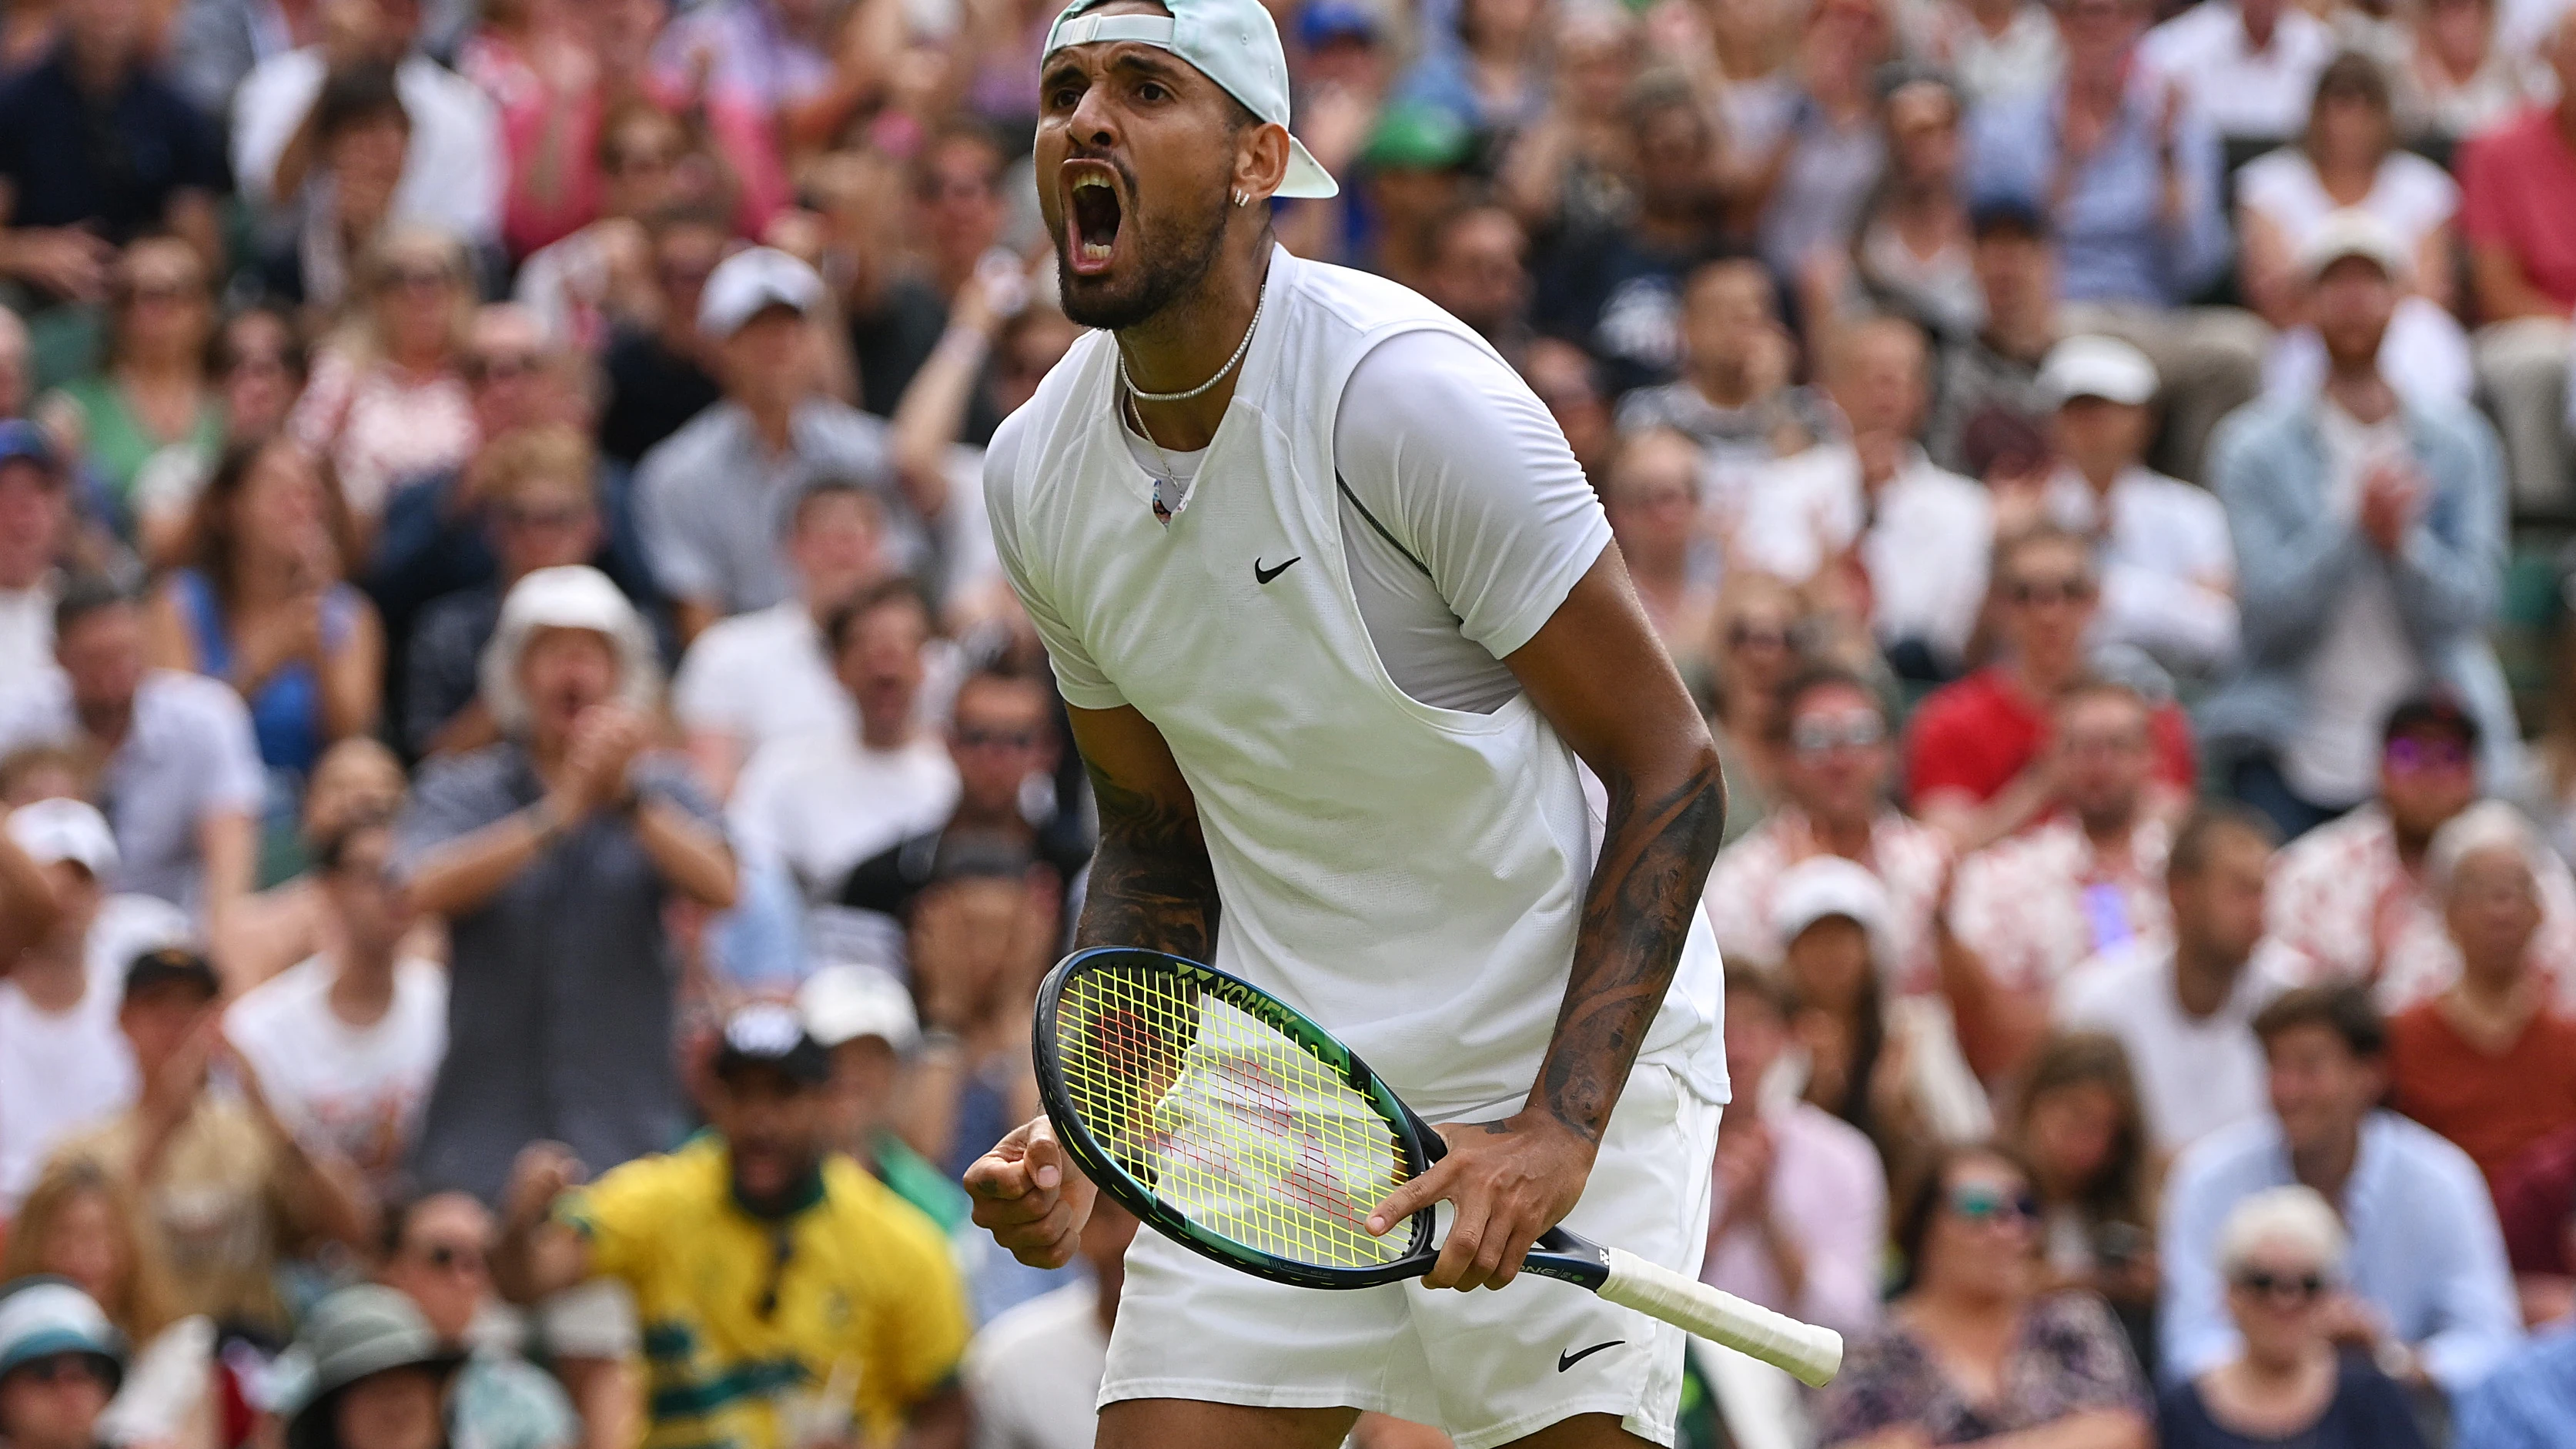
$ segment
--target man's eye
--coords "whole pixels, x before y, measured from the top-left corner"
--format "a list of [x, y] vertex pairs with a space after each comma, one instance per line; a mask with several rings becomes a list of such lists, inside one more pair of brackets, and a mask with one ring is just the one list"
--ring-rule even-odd
[[1158, 83], [1146, 82], [1138, 85], [1137, 94], [1140, 99], [1149, 102], [1157, 102], [1168, 97], [1168, 91]]

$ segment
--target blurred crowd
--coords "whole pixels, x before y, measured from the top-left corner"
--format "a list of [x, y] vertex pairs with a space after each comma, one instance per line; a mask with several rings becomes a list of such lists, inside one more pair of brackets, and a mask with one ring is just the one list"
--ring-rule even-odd
[[[1131, 1220], [1104, 1205], [1071, 1269], [1025, 1269], [974, 1236], [957, 1175], [1033, 1105], [1031, 995], [1078, 912], [1092, 811], [1042, 649], [1002, 579], [982, 513], [981, 447], [1070, 345], [1028, 156], [1047, 0], [9, 0], [0, 10], [0, 1436], [4, 1449], [782, 1449], [1084, 1446]], [[1304, 142], [1344, 190], [1273, 208], [1283, 245], [1411, 284], [1489, 339], [1553, 413], [1600, 496], [1648, 617], [1706, 706], [1730, 787], [1729, 837], [1705, 900], [1726, 955], [1729, 1068], [1705, 1278], [1848, 1335], [1844, 1375], [1819, 1395], [1719, 1349], [1695, 1349], [1684, 1421], [1692, 1445], [2539, 1449], [2576, 1435], [2576, 677], [2559, 545], [2576, 516], [2576, 13], [2548, 0], [1276, 0]], [[1364, 1418], [1363, 1449], [1443, 1444], [1420, 1427]]]

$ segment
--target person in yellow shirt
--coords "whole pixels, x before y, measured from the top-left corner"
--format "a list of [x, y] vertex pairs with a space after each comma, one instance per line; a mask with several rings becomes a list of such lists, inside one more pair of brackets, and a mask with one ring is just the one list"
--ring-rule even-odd
[[961, 1284], [941, 1230], [846, 1157], [825, 1152], [827, 1055], [788, 1006], [764, 1003], [741, 1008], [725, 1023], [707, 1106], [714, 1129], [672, 1153], [635, 1160], [580, 1188], [581, 1167], [561, 1144], [535, 1143], [517, 1159], [495, 1277], [505, 1295], [524, 1303], [598, 1275], [622, 1279], [636, 1297], [647, 1379], [646, 1449], [964, 1448], [969, 1418], [956, 1373], [970, 1332]]

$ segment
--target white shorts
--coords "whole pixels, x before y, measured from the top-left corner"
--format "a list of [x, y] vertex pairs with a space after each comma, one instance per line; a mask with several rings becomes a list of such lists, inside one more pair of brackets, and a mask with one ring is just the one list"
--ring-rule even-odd
[[[1263, 1280], [1200, 1256], [1149, 1230], [1131, 1246], [1098, 1402], [1166, 1397], [1279, 1409], [1348, 1406], [1444, 1428], [1460, 1449], [1490, 1449], [1581, 1413], [1616, 1413], [1630, 1433], [1671, 1446], [1683, 1373], [1684, 1333], [1577, 1287], [1525, 1274], [1501, 1291], [1426, 1290], [1416, 1281], [1348, 1291], [1306, 1289]], [[1572, 1231], [1695, 1277], [1704, 1250], [1719, 1107], [1698, 1095], [1671, 1067], [1639, 1063], [1622, 1092], [1583, 1195], [1564, 1223]], [[1515, 1104], [1460, 1120], [1486, 1120], [1518, 1110]]]

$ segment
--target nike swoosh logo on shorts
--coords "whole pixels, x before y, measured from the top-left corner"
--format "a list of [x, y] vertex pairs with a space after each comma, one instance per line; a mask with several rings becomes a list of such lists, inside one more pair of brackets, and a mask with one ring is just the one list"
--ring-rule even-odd
[[1561, 1353], [1557, 1366], [1557, 1372], [1562, 1373], [1589, 1357], [1606, 1350], [1624, 1344], [1625, 1340], [1612, 1340], [1569, 1353]]
[[1301, 555], [1292, 557], [1276, 567], [1264, 568], [1259, 559], [1256, 559], [1253, 571], [1255, 575], [1257, 584], [1265, 586], [1294, 564], [1302, 559]]

